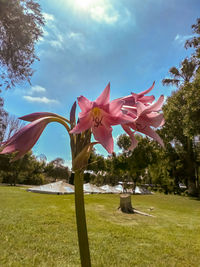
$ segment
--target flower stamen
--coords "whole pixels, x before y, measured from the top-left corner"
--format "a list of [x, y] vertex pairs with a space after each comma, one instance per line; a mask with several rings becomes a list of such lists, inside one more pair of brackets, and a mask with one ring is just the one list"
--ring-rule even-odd
[[91, 112], [92, 118], [93, 116], [94, 127], [99, 128], [97, 127], [102, 126], [102, 122], [103, 116], [101, 116], [101, 109], [97, 107], [96, 107], [92, 109]]

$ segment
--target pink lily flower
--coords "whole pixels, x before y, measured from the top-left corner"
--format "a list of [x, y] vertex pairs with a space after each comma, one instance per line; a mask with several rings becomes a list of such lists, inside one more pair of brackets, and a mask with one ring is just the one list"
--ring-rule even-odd
[[78, 97], [78, 103], [82, 111], [79, 114], [79, 119], [78, 124], [69, 132], [74, 134], [80, 133], [86, 130], [91, 128], [93, 134], [95, 139], [110, 153], [112, 153], [114, 144], [113, 145], [112, 130], [112, 125], [122, 124], [127, 123], [132, 121], [131, 117], [123, 113], [121, 109], [124, 102], [120, 99], [115, 100], [110, 102], [110, 82], [99, 97], [94, 101], [90, 101], [83, 96]]
[[130, 137], [132, 142], [131, 147], [128, 149], [134, 149], [137, 145], [137, 141], [134, 136], [134, 133], [137, 131], [142, 133], [152, 138], [156, 141], [162, 146], [164, 146], [162, 139], [160, 137], [151, 127], [156, 128], [162, 126], [164, 123], [164, 119], [163, 114], [159, 113], [162, 107], [164, 101], [164, 97], [162, 94], [158, 100], [158, 101], [151, 105], [146, 105], [141, 102], [138, 101], [135, 105], [135, 107], [131, 106], [124, 105], [122, 109], [125, 113], [133, 118], [132, 122], [127, 124], [122, 125], [122, 127]]

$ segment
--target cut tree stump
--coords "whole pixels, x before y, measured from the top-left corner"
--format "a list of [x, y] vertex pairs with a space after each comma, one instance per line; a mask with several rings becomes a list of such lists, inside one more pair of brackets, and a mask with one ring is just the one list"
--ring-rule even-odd
[[122, 212], [132, 214], [134, 213], [139, 214], [145, 216], [156, 217], [154, 216], [137, 210], [132, 207], [131, 199], [131, 195], [129, 194], [121, 194], [120, 197], [120, 207], [117, 209], [120, 209]]
[[127, 213], [134, 213], [134, 210], [131, 203], [131, 195], [127, 194], [121, 194], [120, 197], [120, 205], [119, 209], [120, 208], [122, 212]]

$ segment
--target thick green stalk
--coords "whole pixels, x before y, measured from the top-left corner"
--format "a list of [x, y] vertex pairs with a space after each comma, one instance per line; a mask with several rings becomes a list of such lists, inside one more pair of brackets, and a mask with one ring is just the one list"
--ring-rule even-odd
[[82, 267], [91, 267], [90, 255], [88, 237], [87, 233], [87, 229], [85, 213], [84, 201], [83, 184], [83, 172], [79, 171], [75, 171], [75, 180], [74, 178], [75, 185], [75, 203], [76, 213], [77, 229], [78, 235], [79, 247], [81, 262]]

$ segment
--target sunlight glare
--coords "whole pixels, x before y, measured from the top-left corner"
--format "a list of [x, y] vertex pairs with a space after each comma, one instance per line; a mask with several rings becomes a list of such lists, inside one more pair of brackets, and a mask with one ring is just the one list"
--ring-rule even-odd
[[75, 6], [82, 9], [86, 9], [90, 8], [95, 5], [100, 1], [98, 0], [75, 0], [74, 2]]

